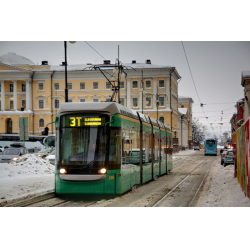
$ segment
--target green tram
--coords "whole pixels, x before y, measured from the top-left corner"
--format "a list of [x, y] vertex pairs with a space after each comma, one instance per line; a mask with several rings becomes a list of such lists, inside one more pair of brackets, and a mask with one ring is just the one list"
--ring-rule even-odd
[[58, 116], [56, 120], [56, 151], [55, 191], [57, 195], [72, 194], [121, 194], [129, 190], [134, 186], [145, 183], [171, 171], [173, 167], [172, 158], [172, 134], [168, 126], [158, 121], [115, 102], [107, 102], [95, 103], [62, 103], [59, 109]]

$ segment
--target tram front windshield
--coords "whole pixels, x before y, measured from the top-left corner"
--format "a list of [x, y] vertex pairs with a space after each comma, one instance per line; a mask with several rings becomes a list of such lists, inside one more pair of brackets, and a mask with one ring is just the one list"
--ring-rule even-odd
[[75, 114], [73, 115], [66, 115], [61, 118], [60, 148], [60, 157], [59, 161], [61, 165], [81, 165], [82, 167], [87, 169], [92, 168], [98, 168], [105, 165], [105, 162], [107, 154], [107, 134], [105, 124], [109, 121], [109, 117], [107, 115], [99, 114], [98, 115], [94, 114]]

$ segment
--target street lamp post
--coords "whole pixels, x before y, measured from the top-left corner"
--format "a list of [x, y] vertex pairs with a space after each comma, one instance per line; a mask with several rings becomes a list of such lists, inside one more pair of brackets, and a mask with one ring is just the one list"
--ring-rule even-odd
[[[67, 75], [67, 41], [64, 41], [64, 45], [65, 59], [65, 102], [68, 102], [68, 90]], [[73, 44], [76, 42], [74, 41], [70, 41], [71, 44]]]

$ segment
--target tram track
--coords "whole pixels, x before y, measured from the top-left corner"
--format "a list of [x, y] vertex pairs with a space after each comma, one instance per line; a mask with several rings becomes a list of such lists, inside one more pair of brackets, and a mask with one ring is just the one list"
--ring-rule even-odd
[[[166, 199], [173, 197], [175, 194], [180, 192], [181, 185], [183, 185], [189, 179], [192, 177], [196, 177], [199, 181], [202, 174], [202, 179], [198, 184], [198, 188], [194, 189], [196, 190], [191, 190], [193, 194], [192, 193], [192, 197], [188, 197], [189, 201], [184, 205], [187, 207], [191, 207], [194, 203], [196, 199], [196, 198], [200, 191], [202, 187], [211, 168], [216, 160], [216, 158], [212, 160], [207, 159], [203, 161], [194, 169], [182, 180], [176, 185], [166, 194], [160, 199], [152, 205], [152, 207], [165, 206], [163, 207], [168, 206], [168, 205], [172, 206], [171, 202], [167, 205]], [[197, 172], [203, 165], [208, 165], [205, 170], [206, 170], [204, 174], [198, 173]], [[182, 186], [182, 192], [186, 191], [189, 195], [190, 192], [186, 190]], [[162, 204], [164, 203], [166, 204], [165, 205]]]

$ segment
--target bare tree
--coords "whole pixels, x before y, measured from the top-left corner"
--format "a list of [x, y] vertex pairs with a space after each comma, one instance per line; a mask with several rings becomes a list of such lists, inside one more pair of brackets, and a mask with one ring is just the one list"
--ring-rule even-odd
[[203, 125], [199, 123], [198, 119], [194, 118], [192, 122], [192, 129], [193, 141], [196, 143], [200, 143], [204, 141], [206, 132], [207, 130], [206, 126], [203, 126]]

